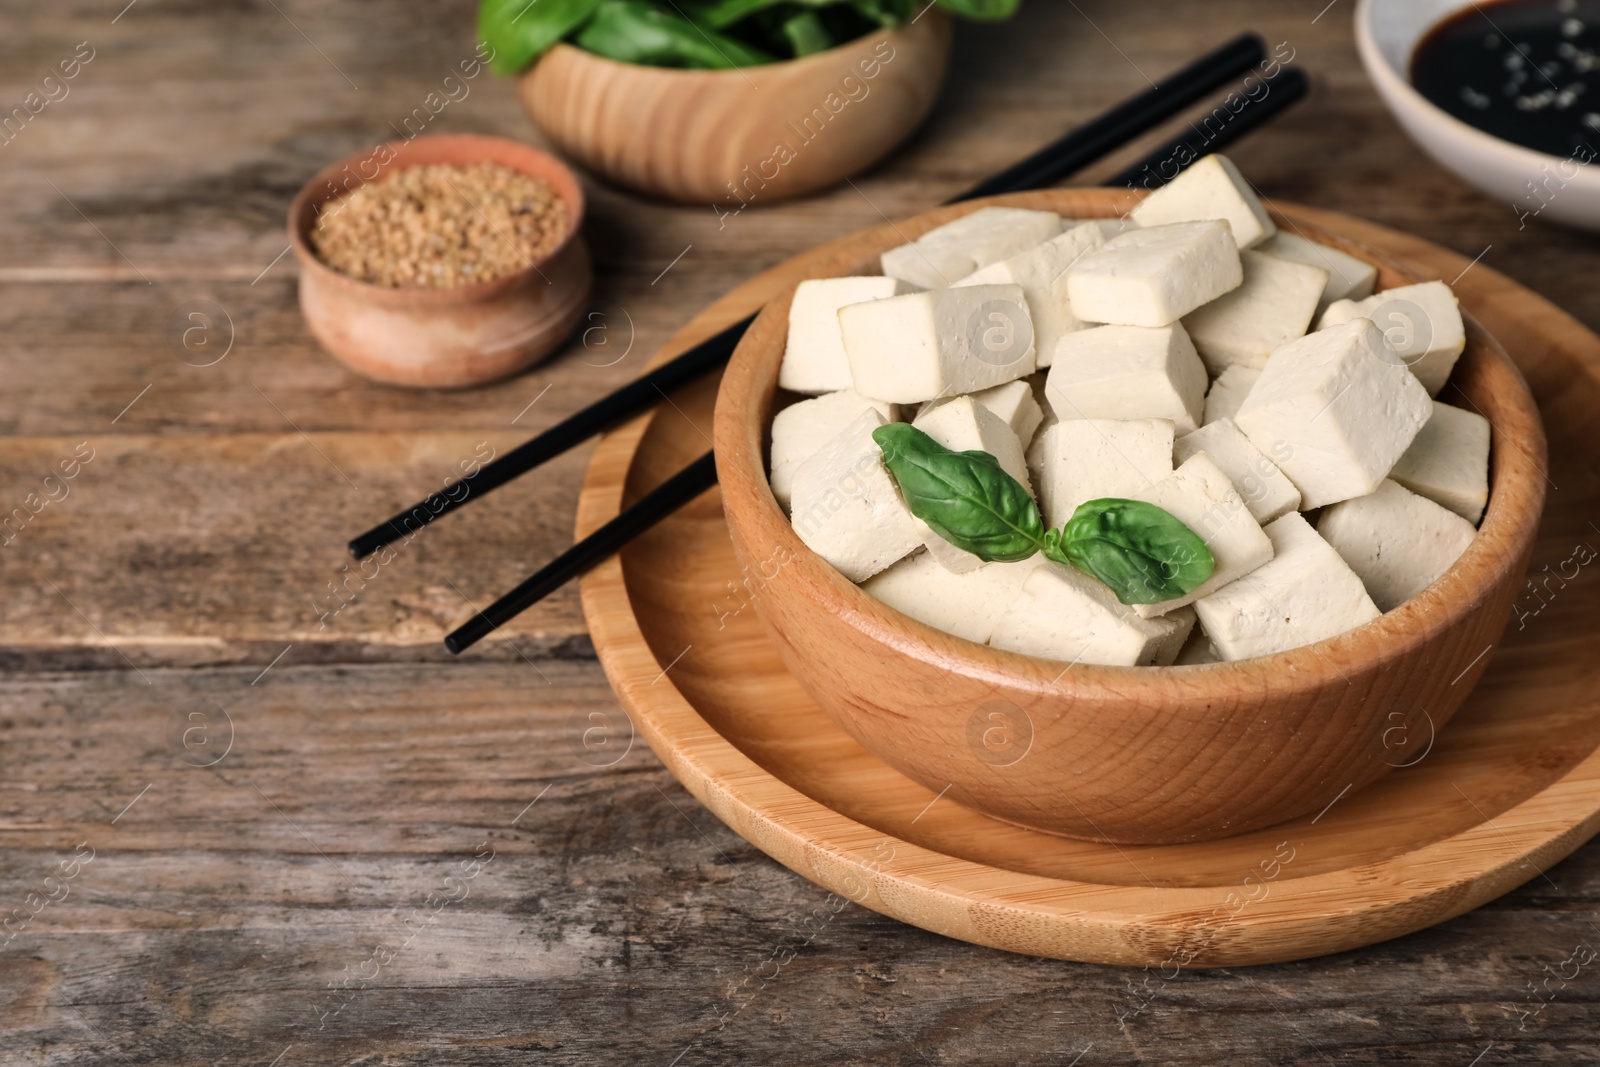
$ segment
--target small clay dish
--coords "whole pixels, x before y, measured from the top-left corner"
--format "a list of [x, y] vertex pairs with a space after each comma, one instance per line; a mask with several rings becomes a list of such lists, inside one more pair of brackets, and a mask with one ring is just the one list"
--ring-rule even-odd
[[[438, 135], [388, 143], [352, 155], [325, 168], [304, 186], [289, 208], [289, 237], [301, 267], [299, 290], [301, 309], [314, 336], [337, 360], [377, 382], [416, 387], [449, 388], [476, 385], [520, 372], [555, 351], [577, 326], [594, 280], [590, 257], [580, 233], [584, 210], [583, 191], [571, 170], [549, 154], [507, 139], [475, 135]], [[568, 228], [560, 243], [543, 258], [492, 280], [447, 288], [394, 288], [363, 282], [328, 267], [313, 252], [308, 238], [324, 203], [399, 169], [430, 164], [468, 165], [495, 163], [549, 183], [566, 207]]]

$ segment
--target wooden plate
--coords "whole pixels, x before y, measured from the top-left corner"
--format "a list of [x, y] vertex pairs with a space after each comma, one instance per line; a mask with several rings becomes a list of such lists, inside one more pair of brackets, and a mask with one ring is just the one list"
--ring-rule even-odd
[[[1451, 280], [1462, 301], [1508, 349], [1538, 397], [1550, 441], [1551, 489], [1528, 588], [1478, 690], [1440, 735], [1396, 738], [1398, 770], [1367, 790], [1337, 799], [1319, 815], [1222, 841], [1161, 847], [1099, 845], [1048, 836], [979, 816], [899, 775], [838, 729], [786, 673], [749, 601], [761, 584], [737, 571], [716, 491], [706, 494], [583, 579], [583, 605], [599, 656], [624, 708], [665, 764], [719, 818], [783, 864], [849, 900], [938, 933], [1029, 955], [1176, 969], [1275, 962], [1340, 951], [1408, 933], [1461, 914], [1536, 876], [1600, 830], [1600, 603], [1593, 588], [1600, 564], [1600, 466], [1592, 426], [1600, 404], [1600, 339], [1559, 309], [1481, 264], [1403, 234], [1331, 213], [1274, 205], [1286, 214], [1354, 238], [1428, 276]], [[578, 534], [585, 535], [708, 447], [715, 382], [708, 380], [605, 438], [593, 458], [580, 503]], [[754, 279], [696, 318], [657, 358], [666, 358], [749, 313], [827, 254], [884, 240], [882, 227], [807, 253]], [[1047, 208], [1051, 193], [1011, 201]]]

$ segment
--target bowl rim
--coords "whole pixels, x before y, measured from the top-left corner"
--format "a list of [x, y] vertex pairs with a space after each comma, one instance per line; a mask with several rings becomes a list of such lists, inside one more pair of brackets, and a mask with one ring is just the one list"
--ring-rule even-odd
[[794, 70], [808, 65], [819, 66], [838, 58], [838, 54], [871, 41], [906, 37], [912, 33], [915, 26], [926, 18], [930, 24], [949, 24], [949, 16], [931, 3], [925, 13], [899, 26], [876, 29], [817, 53], [751, 66], [722, 69], [679, 68], [633, 63], [599, 55], [563, 40], [558, 41], [527, 66], [516, 72], [515, 78], [527, 78], [550, 57], [557, 56], [568, 62], [588, 61], [604, 68], [662, 76], [663, 80], [686, 82], [692, 78], [747, 81], [749, 71]]
[[[773, 495], [766, 475], [766, 425], [758, 416], [741, 421], [728, 397], [745, 389], [745, 409], [757, 416], [770, 405], [762, 396], [776, 396], [777, 359], [767, 385], [757, 373], [761, 360], [751, 340], [777, 329], [782, 337], [794, 284], [773, 295], [735, 351], [719, 389], [713, 431], [719, 476], [729, 526], [748, 520], [747, 532], [790, 556], [783, 570], [793, 569], [819, 610], [838, 617], [866, 640], [942, 669], [1043, 697], [1097, 698], [1113, 693], [1126, 700], [1164, 706], [1199, 706], [1210, 682], [1228, 677], [1255, 691], [1285, 695], [1353, 681], [1350, 674], [1388, 664], [1436, 638], [1477, 610], [1531, 551], [1543, 511], [1547, 462], [1545, 436], [1537, 405], [1522, 374], [1499, 343], [1464, 309], [1469, 349], [1486, 362], [1484, 369], [1515, 386], [1496, 398], [1498, 418], [1492, 419], [1491, 483], [1489, 503], [1471, 545], [1440, 579], [1399, 607], [1343, 634], [1265, 656], [1195, 665], [1125, 667], [1046, 660], [967, 641], [897, 611], [848, 580], [803, 544]], [[873, 228], [873, 247], [886, 249], [961, 214], [987, 206], [1043, 207], [1079, 219], [1106, 215], [1076, 214], [1040, 198], [1063, 192], [1100, 194], [1106, 208], [1145, 195], [1140, 190], [1074, 189], [986, 198]], [[1272, 216], [1304, 236], [1355, 255], [1411, 282], [1426, 278], [1390, 256], [1293, 215], [1293, 204]], [[1518, 444], [1510, 443], [1501, 427], [1513, 415], [1532, 437]], [[754, 601], [759, 615], [768, 601], [764, 596]]]
[[[1377, 5], [1394, 0], [1358, 0], [1354, 18], [1357, 49], [1369, 78], [1374, 82], [1387, 106], [1399, 117], [1406, 110], [1415, 120], [1428, 123], [1463, 147], [1479, 153], [1499, 157], [1504, 164], [1522, 171], [1536, 172], [1571, 161], [1572, 157], [1554, 155], [1494, 136], [1450, 114], [1418, 91], [1410, 81], [1408, 72], [1397, 71], [1389, 61], [1378, 42], [1374, 26]], [[1471, 0], [1462, 0], [1458, 7], [1427, 25], [1429, 30], [1473, 4]], [[1405, 43], [1408, 58], [1412, 55], [1421, 35]], [[1583, 181], [1584, 171], [1581, 167], [1575, 176], [1562, 176], [1567, 181]], [[1593, 179], [1593, 185], [1600, 186], [1600, 174]]]
[[[479, 134], [425, 134], [406, 140], [381, 142], [332, 162], [308, 179], [292, 201], [287, 218], [289, 241], [304, 274], [368, 303], [403, 309], [446, 307], [489, 300], [523, 287], [579, 240], [587, 205], [582, 187], [574, 171], [553, 154], [509, 138]], [[320, 260], [310, 246], [309, 234], [322, 204], [377, 180], [392, 171], [443, 162], [457, 150], [464, 150], [465, 159], [451, 159], [458, 163], [491, 162], [547, 182], [567, 206], [568, 225], [560, 241], [542, 257], [499, 277], [464, 285], [441, 288], [383, 286], [346, 275]], [[357, 170], [341, 187], [334, 179], [386, 152], [393, 158], [378, 164], [378, 171], [370, 178]]]

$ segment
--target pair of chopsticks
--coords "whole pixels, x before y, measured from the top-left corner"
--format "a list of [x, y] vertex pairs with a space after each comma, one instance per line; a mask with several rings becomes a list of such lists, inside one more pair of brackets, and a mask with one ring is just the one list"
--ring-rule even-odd
[[[492, 490], [653, 405], [666, 394], [723, 366], [754, 319], [754, 314], [697, 345], [350, 542], [349, 552], [359, 560]], [[1265, 44], [1256, 34], [1244, 34], [1191, 62], [1162, 81], [956, 197], [950, 203], [1047, 187], [1104, 157], [1265, 61]], [[456, 655], [602, 560], [717, 483], [713, 454], [709, 451], [444, 638], [446, 647]], [[1216, 109], [1210, 128], [1194, 127], [1102, 184], [1109, 187], [1155, 187], [1174, 177], [1189, 163], [1224, 148], [1304, 96], [1308, 83], [1303, 71], [1284, 66], [1263, 82], [1265, 91], [1242, 97], [1238, 108]]]

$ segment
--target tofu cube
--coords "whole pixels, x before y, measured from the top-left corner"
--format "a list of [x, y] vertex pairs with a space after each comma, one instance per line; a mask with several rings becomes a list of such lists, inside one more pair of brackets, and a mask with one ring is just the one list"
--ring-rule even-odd
[[887, 422], [897, 421], [900, 415], [896, 405], [868, 399], [850, 390], [841, 390], [794, 404], [778, 412], [772, 423], [770, 481], [775, 497], [787, 509], [790, 504], [794, 473], [803, 461], [811, 457], [841, 431], [868, 410], [877, 410]]
[[1100, 498], [1129, 498], [1173, 474], [1174, 423], [1164, 419], [1123, 420], [1076, 419], [1056, 423], [1041, 433], [1037, 489], [1043, 517], [1050, 528], [1063, 526], [1083, 502]]
[[1222, 419], [1176, 440], [1173, 452], [1175, 461], [1180, 464], [1200, 453], [1207, 454], [1228, 477], [1245, 502], [1256, 521], [1263, 526], [1287, 513], [1299, 509], [1301, 495], [1293, 484], [1229, 419]]
[[1372, 494], [1337, 503], [1320, 514], [1317, 529], [1359, 577], [1373, 600], [1382, 611], [1392, 610], [1433, 584], [1453, 565], [1475, 537], [1476, 528], [1462, 517], [1388, 479]]
[[1223, 221], [1181, 223], [1127, 231], [1080, 258], [1067, 274], [1067, 292], [1074, 314], [1087, 321], [1158, 328], [1172, 324], [1195, 309], [1240, 286], [1244, 276], [1232, 234]]
[[1206, 396], [1204, 422], [1208, 424], [1225, 418], [1232, 419], [1243, 405], [1246, 397], [1260, 376], [1261, 370], [1236, 364], [1222, 371], [1212, 383]]
[[[1215, 647], [1200, 625], [1196, 625], [1180, 651], [1173, 665], [1179, 666], [1200, 665], [1223, 662]], [[1192, 608], [1179, 610], [1195, 610]]]
[[1319, 312], [1338, 299], [1360, 300], [1372, 294], [1376, 284], [1377, 270], [1373, 265], [1339, 250], [1310, 240], [1297, 234], [1280, 230], [1257, 246], [1255, 250], [1284, 260], [1322, 268], [1329, 273], [1319, 303]]
[[878, 410], [867, 410], [794, 471], [792, 522], [797, 534], [806, 545], [852, 581], [860, 582], [885, 569], [922, 545], [922, 524], [910, 513], [882, 462], [882, 453], [870, 434], [887, 421]]
[[1289, 513], [1265, 527], [1274, 551], [1273, 559], [1249, 574], [1194, 603], [1202, 628], [1223, 661], [1234, 661], [1272, 654], [1331, 638], [1379, 617], [1380, 613], [1355, 573], [1299, 513]]
[[1215, 560], [1214, 576], [1183, 597], [1152, 605], [1134, 605], [1135, 612], [1146, 617], [1164, 614], [1195, 601], [1252, 572], [1272, 558], [1272, 544], [1225, 473], [1203, 452], [1180, 464], [1173, 474], [1144, 490], [1128, 494], [1128, 498], [1156, 504], [1184, 523], [1206, 543]]
[[855, 391], [867, 397], [894, 403], [920, 403], [944, 396], [967, 394], [1022, 378], [1035, 370], [1032, 322], [1020, 285], [984, 285], [914, 293], [843, 307], [838, 315]]
[[1390, 478], [1406, 488], [1443, 506], [1475, 525], [1481, 520], [1488, 498], [1488, 469], [1492, 426], [1479, 414], [1434, 401], [1431, 417], [1390, 472]]
[[1375, 322], [1390, 345], [1423, 385], [1429, 396], [1435, 396], [1441, 391], [1465, 347], [1464, 325], [1456, 297], [1444, 282], [1434, 281], [1386, 290], [1359, 301], [1341, 300], [1329, 306], [1319, 319], [1318, 330], [1360, 318], [1367, 318]]
[[1127, 666], [1171, 664], [1193, 626], [1193, 617], [1180, 613], [1173, 618], [1142, 618], [1120, 603], [1104, 584], [1072, 568], [1046, 561], [1038, 563], [1022, 584], [1020, 594], [996, 623], [989, 641], [992, 647], [1063, 662]]
[[1161, 418], [1172, 420], [1180, 434], [1198, 429], [1203, 414], [1207, 377], [1204, 366], [1182, 326], [1175, 323], [1161, 328], [1109, 325], [1072, 333], [1063, 338], [1046, 380], [1046, 393], [1053, 411], [1062, 420], [1077, 418], [1120, 419]]
[[1372, 321], [1359, 319], [1302, 337], [1275, 352], [1233, 421], [1263, 453], [1269, 455], [1302, 493], [1302, 509], [1308, 510], [1375, 491], [1432, 413], [1426, 390], [1399, 362]]
[[1274, 234], [1276, 227], [1253, 190], [1230, 160], [1223, 156], [1214, 154], [1201, 159], [1145, 199], [1130, 212], [1131, 216], [1140, 226], [1149, 227], [1189, 221], [1224, 220], [1229, 224], [1234, 239], [1240, 249], [1253, 247]]
[[847, 390], [852, 387], [852, 376], [844, 347], [837, 314], [840, 308], [852, 304], [895, 296], [906, 289], [893, 278], [869, 276], [816, 279], [801, 282], [790, 305], [788, 338], [779, 376], [779, 387], [800, 393], [819, 394]]
[[985, 207], [930, 231], [914, 241], [885, 252], [880, 259], [884, 275], [924, 289], [945, 288], [981, 268], [1008, 258], [1058, 235], [1063, 227], [1061, 217], [1052, 212], [1000, 207]]
[[[1033, 493], [1021, 443], [1015, 434], [1003, 420], [969, 395], [923, 410], [912, 424], [941, 445], [955, 451], [984, 451], [994, 456], [1002, 469]], [[918, 519], [923, 543], [937, 562], [954, 572], [965, 573], [978, 569], [985, 561], [946, 541]]]
[[1213, 377], [1231, 366], [1264, 367], [1270, 354], [1278, 347], [1305, 334], [1315, 314], [1326, 279], [1326, 271], [1252, 251], [1239, 253], [1244, 277], [1240, 286], [1184, 316], [1183, 325]]
[[919, 551], [866, 581], [861, 588], [883, 603], [923, 623], [978, 644], [987, 643], [999, 619], [1019, 596], [1023, 581], [1038, 564], [1038, 560], [985, 563], [968, 573], [955, 574], [937, 562], [929, 553]]
[[[1043, 418], [1043, 412], [1029, 381], [1019, 380], [967, 395], [975, 402], [995, 414], [1010, 427], [1024, 447], [1032, 440]], [[936, 407], [948, 403], [956, 397], [935, 399], [918, 410], [919, 418]]]
[[989, 265], [954, 283], [958, 286], [989, 284], [1017, 284], [1023, 287], [1034, 328], [1038, 367], [1048, 367], [1058, 341], [1065, 334], [1085, 328], [1088, 324], [1074, 314], [1067, 292], [1066, 273], [1083, 254], [1102, 244], [1105, 240], [1098, 222], [1086, 222], [1075, 226], [1058, 236], [1008, 259]]

